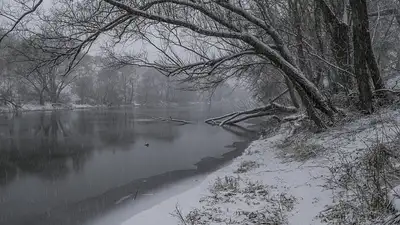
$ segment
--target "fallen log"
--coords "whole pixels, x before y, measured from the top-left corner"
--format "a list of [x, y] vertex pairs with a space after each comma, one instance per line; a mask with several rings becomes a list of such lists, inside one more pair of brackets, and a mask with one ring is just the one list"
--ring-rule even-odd
[[226, 125], [224, 124], [230, 125], [246, 120], [252, 118], [267, 116], [272, 115], [271, 112], [261, 112], [254, 114], [245, 116], [245, 117], [240, 118], [235, 120], [231, 120], [228, 122], [224, 123], [221, 125], [220, 126]]
[[152, 119], [165, 122], [173, 122], [185, 124], [192, 124], [195, 122], [183, 120], [178, 119], [174, 119], [171, 117], [167, 118], [157, 117], [153, 117]]
[[278, 113], [297, 113], [298, 109], [294, 107], [290, 107], [284, 106], [280, 104], [271, 102], [273, 103], [271, 103], [265, 106], [249, 110], [237, 112], [230, 113], [222, 116], [208, 119], [205, 122], [212, 125], [217, 125], [221, 126], [228, 125], [232, 125], [249, 119], [254, 118], [266, 116], [273, 116]]
[[[265, 116], [276, 114], [277, 112], [284, 113], [294, 113], [298, 112], [298, 109], [293, 107], [287, 107], [276, 103], [272, 103], [268, 105], [263, 107], [251, 110], [239, 112], [232, 116], [228, 119], [222, 122], [221, 122], [220, 126], [222, 126], [228, 123], [231, 124], [243, 121], [247, 119]], [[243, 118], [234, 120], [236, 118], [242, 115], [251, 115]]]
[[215, 121], [223, 119], [231, 116], [237, 113], [235, 112], [232, 113], [218, 117], [212, 118], [205, 120], [205, 123], [214, 124], [215, 122]]
[[242, 121], [253, 118], [267, 116], [272, 116], [276, 118], [280, 121], [282, 120], [274, 114], [281, 113], [287, 114], [290, 113], [297, 113], [299, 108], [285, 106], [274, 102], [277, 100], [289, 91], [287, 89], [272, 99], [269, 100], [269, 104], [265, 106], [249, 110], [237, 112], [233, 112], [225, 115], [213, 118], [208, 119], [204, 122], [213, 125], [217, 125], [221, 126], [228, 125], [233, 125]]

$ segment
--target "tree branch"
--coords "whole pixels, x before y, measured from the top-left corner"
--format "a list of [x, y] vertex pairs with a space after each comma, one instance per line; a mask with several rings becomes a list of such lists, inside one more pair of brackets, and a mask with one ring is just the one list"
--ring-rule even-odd
[[0, 39], [0, 43], [2, 42], [5, 37], [11, 33], [24, 18], [30, 14], [36, 11], [39, 6], [43, 3], [43, 0], [39, 0], [39, 2], [34, 5], [30, 10], [26, 12], [22, 15], [15, 21], [13, 26], [3, 35], [2, 35]]
[[240, 39], [243, 38], [243, 34], [236, 32], [220, 32], [202, 28], [193, 24], [184, 21], [162, 16], [155, 15], [139, 9], [130, 7], [130, 6], [114, 0], [103, 0], [108, 3], [124, 10], [130, 14], [136, 16], [140, 16], [144, 18], [161, 22], [163, 22], [180, 26], [184, 27], [203, 35], [210, 36], [226, 38]]
[[395, 15], [399, 14], [399, 11], [395, 8], [390, 8], [392, 9], [387, 9], [379, 10], [375, 12], [370, 13], [369, 16], [372, 17], [380, 16]]

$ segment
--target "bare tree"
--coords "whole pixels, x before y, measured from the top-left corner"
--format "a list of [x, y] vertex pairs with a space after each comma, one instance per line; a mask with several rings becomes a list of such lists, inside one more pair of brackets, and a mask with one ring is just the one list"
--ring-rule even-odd
[[[58, 26], [57, 30], [66, 31], [60, 35], [58, 40], [67, 40], [74, 39], [78, 40], [78, 44], [69, 47], [65, 53], [74, 58], [82, 51], [86, 50], [102, 33], [117, 38], [117, 42], [144, 39], [144, 35], [157, 29], [166, 28], [178, 30], [179, 35], [176, 40], [182, 40], [182, 35], [191, 36], [200, 40], [212, 49], [187, 60], [177, 57], [177, 53], [170, 50], [167, 56], [176, 55], [170, 58], [170, 64], [145, 63], [172, 74], [205, 75], [212, 79], [209, 75], [229, 64], [232, 60], [243, 59], [262, 61], [267, 61], [283, 72], [284, 76], [292, 83], [313, 120], [321, 127], [326, 127], [317, 110], [332, 120], [337, 111], [308, 77], [298, 64], [295, 56], [289, 49], [281, 34], [275, 28], [273, 22], [268, 19], [265, 10], [268, 3], [260, 0], [247, 2], [230, 2], [222, 1], [196, 2], [181, 0], [171, 0], [151, 1], [144, 4], [138, 1], [131, 1], [127, 2], [110, 0], [102, 1], [78, 2], [62, 1], [67, 7], [58, 7], [55, 15], [52, 19], [54, 25]], [[195, 54], [202, 51], [188, 47], [187, 51]], [[226, 70], [225, 74], [233, 74], [233, 70]]]
[[[23, 39], [33, 48], [43, 53], [31, 71], [48, 71], [36, 73], [43, 76], [44, 91], [55, 102], [63, 88], [71, 81], [68, 77], [94, 44], [105, 42], [103, 49], [111, 61], [112, 66], [137, 65], [154, 68], [166, 75], [191, 84], [197, 91], [215, 87], [230, 79], [234, 79], [254, 86], [259, 92], [268, 93], [272, 81], [277, 80], [286, 86], [278, 86], [266, 96], [260, 95], [263, 100], [273, 98], [276, 94], [284, 92], [283, 96], [290, 98], [294, 107], [299, 108], [298, 97], [308, 115], [319, 127], [324, 128], [328, 122], [332, 122], [339, 112], [323, 92], [326, 79], [337, 87], [334, 92], [343, 91], [351, 93], [356, 80], [360, 96], [361, 106], [367, 112], [372, 112], [373, 90], [385, 90], [379, 64], [373, 51], [373, 36], [369, 32], [367, 0], [347, 1], [310, 0], [300, 1], [292, 0], [208, 1], [170, 0], [134, 1], [99, 0], [80, 1], [60, 0], [51, 10], [38, 14], [41, 24], [34, 29], [24, 26]], [[116, 87], [109, 85], [115, 81], [107, 77], [98, 80], [97, 84], [103, 87], [101, 99], [114, 98], [123, 99], [122, 102], [132, 102], [134, 84], [123, 74], [120, 78], [126, 86]], [[36, 10], [42, 3], [38, 0], [26, 11], [28, 15]], [[139, 43], [146, 46], [140, 50]], [[276, 106], [274, 110], [285, 109]], [[25, 18], [24, 13], [17, 18]], [[384, 14], [380, 8], [378, 14]], [[323, 18], [324, 24], [318, 21]], [[150, 55], [157, 53], [156, 57]]]
[[[331, 37], [331, 49], [338, 66], [343, 69], [347, 71], [352, 71], [351, 60], [351, 51], [350, 29], [346, 21], [344, 21], [345, 16], [341, 18], [335, 14], [335, 12], [329, 7], [328, 3], [324, 0], [315, 0], [317, 4], [317, 7], [321, 10], [326, 26], [327, 31]], [[338, 71], [339, 79], [336, 79], [336, 82], [339, 82], [340, 86], [344, 88], [347, 92], [353, 88], [353, 78], [349, 74], [342, 71]], [[342, 4], [338, 7], [337, 11], [342, 12], [343, 16], [347, 14], [346, 5]]]

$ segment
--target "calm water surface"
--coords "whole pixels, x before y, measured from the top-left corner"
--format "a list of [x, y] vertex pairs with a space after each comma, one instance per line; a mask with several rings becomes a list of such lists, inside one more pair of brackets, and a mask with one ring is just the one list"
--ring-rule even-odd
[[[190, 176], [189, 171], [193, 171], [199, 163], [211, 157], [218, 158], [236, 148], [232, 144], [248, 139], [246, 132], [238, 131], [230, 132], [219, 127], [213, 127], [203, 123], [204, 118], [224, 114], [227, 110], [212, 110], [194, 106], [171, 109], [159, 108], [130, 108], [45, 112], [31, 112], [16, 116], [5, 114], [0, 115], [0, 224], [14, 225], [27, 224], [80, 224], [84, 220], [105, 212], [121, 197], [147, 191], [146, 190], [181, 177]], [[174, 123], [150, 121], [152, 117], [171, 117], [200, 122], [187, 125], [181, 125]]]

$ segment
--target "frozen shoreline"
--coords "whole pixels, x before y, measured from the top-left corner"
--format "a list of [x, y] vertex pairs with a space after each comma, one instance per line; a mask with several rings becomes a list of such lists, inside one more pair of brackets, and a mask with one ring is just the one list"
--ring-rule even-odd
[[[393, 129], [400, 120], [400, 111], [388, 110], [383, 110], [378, 114], [357, 118], [351, 122], [347, 122], [322, 133], [302, 136], [296, 141], [302, 146], [319, 146], [325, 150], [306, 160], [296, 160], [296, 152], [283, 148], [291, 132], [290, 127], [282, 128], [275, 136], [254, 141], [245, 151], [243, 155], [235, 159], [232, 163], [209, 175], [200, 183], [191, 189], [170, 198], [152, 207], [133, 216], [121, 224], [126, 225], [174, 225], [179, 224], [179, 219], [171, 214], [176, 214], [175, 208], [178, 207], [185, 218], [197, 222], [192, 224], [259, 224], [262, 216], [269, 219], [276, 219], [285, 224], [291, 225], [306, 224], [322, 225], [331, 222], [326, 214], [338, 200], [351, 201], [340, 195], [343, 190], [339, 188], [329, 188], [327, 181], [331, 175], [330, 169], [342, 162], [342, 160], [351, 160], [355, 154], [364, 154], [379, 138], [384, 142], [397, 133]], [[224, 188], [224, 181], [228, 181], [235, 178], [236, 185], [233, 189], [231, 183]], [[249, 192], [249, 188], [261, 187], [263, 193], [256, 188]], [[376, 224], [373, 220], [361, 224]], [[254, 165], [247, 168], [243, 165]], [[222, 189], [216, 191], [216, 186]], [[377, 119], [383, 123], [376, 123]]]
[[[107, 107], [103, 105], [98, 105], [78, 104], [63, 104], [54, 106], [50, 103], [46, 103], [45, 105], [27, 104], [23, 105], [22, 107], [18, 109], [18, 112], [42, 111], [46, 111], [67, 110], [84, 109], [95, 108], [103, 108]], [[6, 106], [0, 106], [0, 113], [10, 113], [15, 112], [14, 108]]]

